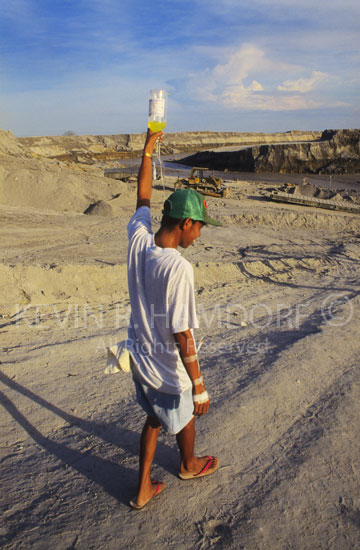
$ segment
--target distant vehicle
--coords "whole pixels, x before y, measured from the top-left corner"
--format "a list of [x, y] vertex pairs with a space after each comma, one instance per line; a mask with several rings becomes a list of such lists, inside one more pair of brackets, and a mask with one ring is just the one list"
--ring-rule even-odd
[[224, 184], [222, 179], [214, 177], [214, 171], [210, 172], [209, 168], [193, 167], [190, 174], [189, 178], [180, 178], [175, 182], [174, 189], [188, 188], [196, 190], [201, 194], [224, 198], [228, 196], [230, 191]]

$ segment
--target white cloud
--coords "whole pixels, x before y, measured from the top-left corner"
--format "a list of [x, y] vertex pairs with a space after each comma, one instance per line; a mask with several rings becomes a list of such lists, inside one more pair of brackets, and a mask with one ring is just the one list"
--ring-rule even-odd
[[292, 92], [307, 93], [311, 91], [316, 88], [319, 84], [323, 82], [329, 78], [328, 74], [318, 71], [313, 71], [311, 78], [300, 78], [296, 80], [288, 80], [284, 82], [276, 88], [280, 91]]
[[313, 71], [311, 77], [284, 81], [284, 76], [290, 74], [297, 75], [304, 72], [304, 67], [288, 64], [265, 53], [265, 51], [254, 45], [248, 44], [242, 46], [235, 50], [224, 53], [224, 61], [215, 65], [212, 69], [207, 69], [203, 72], [191, 75], [189, 82], [189, 88], [193, 98], [206, 102], [212, 102], [233, 109], [281, 111], [312, 109], [325, 106], [323, 99], [309, 95], [305, 97], [301, 94], [309, 93], [331, 77], [327, 74], [319, 71]]
[[249, 87], [247, 89], [250, 91], [263, 91], [264, 89], [262, 85], [258, 82], [255, 80], [253, 80]]
[[205, 101], [221, 101], [226, 104], [229, 97], [246, 98], [250, 92], [261, 92], [263, 89], [263, 85], [255, 79], [250, 84], [246, 84], [247, 77], [254, 71], [254, 67], [266, 73], [269, 69], [271, 64], [265, 56], [263, 51], [255, 46], [251, 45], [245, 45], [235, 50], [227, 52], [227, 62], [218, 64], [211, 70], [207, 69], [201, 73], [194, 74], [190, 77], [189, 86], [192, 94]]
[[233, 90], [227, 91], [222, 95], [222, 103], [226, 106], [232, 108], [243, 108], [249, 110], [287, 111], [309, 109], [313, 109], [321, 106], [321, 103], [312, 99], [308, 99], [298, 95], [284, 96], [277, 96], [269, 93], [261, 94], [254, 94], [247, 90]]

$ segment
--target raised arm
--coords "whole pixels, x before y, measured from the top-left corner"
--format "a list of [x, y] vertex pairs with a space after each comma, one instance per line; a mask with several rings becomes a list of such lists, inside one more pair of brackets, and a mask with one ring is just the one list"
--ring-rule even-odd
[[152, 160], [151, 156], [153, 152], [156, 142], [163, 134], [163, 132], [158, 132], [154, 133], [148, 130], [143, 152], [142, 160], [138, 175], [137, 194], [137, 201], [136, 210], [142, 206], [146, 206], [150, 208], [150, 201], [152, 189]]

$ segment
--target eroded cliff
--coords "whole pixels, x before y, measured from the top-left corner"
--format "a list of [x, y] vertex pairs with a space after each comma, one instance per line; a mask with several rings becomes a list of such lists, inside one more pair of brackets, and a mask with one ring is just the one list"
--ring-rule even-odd
[[[50, 158], [56, 158], [60, 160], [71, 160], [77, 162], [109, 160], [139, 155], [143, 149], [145, 134], [96, 135], [78, 136], [52, 136], [17, 138], [17, 142], [33, 154]], [[201, 132], [190, 132], [166, 133], [163, 140], [162, 149], [163, 153], [172, 154], [228, 146], [243, 147], [248, 145], [278, 143], [291, 143], [301, 141], [312, 141], [317, 139], [321, 136], [321, 132], [312, 132], [292, 131], [280, 133], [268, 133], [216, 132], [205, 131]]]
[[303, 173], [322, 174], [326, 173], [333, 174], [337, 173], [342, 174], [360, 172], [360, 130], [325, 130], [318, 141], [303, 143], [274, 144], [257, 145], [242, 150], [217, 152], [211, 151], [202, 151], [181, 160], [182, 164], [207, 167], [212, 169], [251, 172]]

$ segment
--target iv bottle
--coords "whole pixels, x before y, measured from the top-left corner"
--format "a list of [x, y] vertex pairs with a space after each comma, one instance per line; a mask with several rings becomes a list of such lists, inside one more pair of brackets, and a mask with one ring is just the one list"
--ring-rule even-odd
[[162, 89], [151, 89], [150, 92], [149, 105], [148, 122], [148, 126], [152, 132], [157, 132], [165, 129], [166, 125], [167, 98], [167, 91]]

